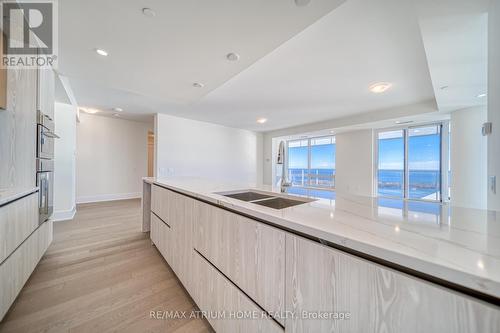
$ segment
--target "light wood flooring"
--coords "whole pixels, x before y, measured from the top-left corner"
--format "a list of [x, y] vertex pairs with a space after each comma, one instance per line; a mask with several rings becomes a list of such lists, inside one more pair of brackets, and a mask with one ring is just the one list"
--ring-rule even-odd
[[150, 311], [190, 311], [195, 309], [195, 305], [173, 273], [149, 239], [149, 235], [141, 232], [141, 212], [139, 199], [80, 205], [74, 220], [54, 223], [54, 238], [53, 242], [0, 325], [0, 332], [106, 332], [110, 331], [131, 332], [212, 332], [211, 328], [204, 319], [150, 319]]

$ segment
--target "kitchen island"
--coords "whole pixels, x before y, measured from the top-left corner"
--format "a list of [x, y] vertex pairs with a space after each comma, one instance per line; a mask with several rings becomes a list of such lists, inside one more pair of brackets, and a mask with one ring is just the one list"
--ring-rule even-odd
[[285, 209], [275, 209], [229, 197], [221, 194], [249, 190], [281, 196], [274, 187], [224, 183], [193, 178], [154, 179], [147, 177], [144, 181], [144, 231], [151, 230], [151, 238], [202, 311], [237, 311], [250, 309], [268, 314], [257, 319], [207, 318], [217, 331], [231, 331], [240, 326], [255, 328], [249, 331], [364, 331], [495, 332], [500, 326], [500, 217], [494, 212], [461, 208], [432, 203], [336, 195], [335, 200], [318, 199]]

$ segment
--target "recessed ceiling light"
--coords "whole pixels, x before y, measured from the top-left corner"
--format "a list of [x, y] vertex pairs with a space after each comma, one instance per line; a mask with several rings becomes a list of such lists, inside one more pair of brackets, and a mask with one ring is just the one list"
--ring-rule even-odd
[[194, 84], [193, 82], [193, 87], [197, 88], [201, 88], [204, 87], [204, 84], [196, 82]]
[[483, 98], [487, 96], [487, 94], [486, 93], [482, 93], [482, 94], [477, 95], [477, 98]]
[[374, 93], [382, 93], [386, 91], [392, 87], [392, 84], [390, 83], [384, 82], [380, 82], [374, 84], [369, 87], [369, 90]]
[[143, 7], [142, 12], [143, 14], [148, 17], [155, 17], [156, 15], [155, 11], [150, 8], [146, 8], [148, 7], [144, 8]]
[[122, 110], [124, 109], [117, 107], [116, 107], [112, 109], [115, 111], [120, 112], [124, 111]]
[[91, 108], [80, 108], [80, 110], [86, 113], [91, 114], [95, 114], [99, 112], [100, 112], [100, 110]]
[[409, 121], [395, 121], [396, 124], [406, 124], [413, 123], [413, 121], [411, 120]]
[[108, 52], [102, 49], [100, 49], [96, 48], [95, 50], [97, 54], [101, 55], [102, 56], [108, 56], [109, 54]]
[[295, 4], [300, 7], [305, 6], [306, 6], [312, 1], [310, 0], [294, 0]]
[[235, 53], [228, 53], [226, 56], [227, 60], [232, 61], [238, 61], [240, 57], [239, 54]]
[[266, 123], [267, 121], [267, 119], [265, 118], [259, 118], [258, 120], [257, 118], [257, 123], [262, 124]]

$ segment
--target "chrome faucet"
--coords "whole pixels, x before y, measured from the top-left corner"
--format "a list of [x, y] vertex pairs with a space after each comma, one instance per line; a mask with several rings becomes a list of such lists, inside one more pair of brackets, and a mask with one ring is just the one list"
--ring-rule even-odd
[[286, 172], [285, 157], [285, 146], [286, 146], [284, 141], [281, 141], [279, 145], [277, 160], [277, 165], [281, 164], [282, 166], [282, 174], [279, 182], [277, 183], [279, 184], [281, 193], [285, 193], [286, 192], [288, 187], [292, 186], [291, 182], [288, 181]]

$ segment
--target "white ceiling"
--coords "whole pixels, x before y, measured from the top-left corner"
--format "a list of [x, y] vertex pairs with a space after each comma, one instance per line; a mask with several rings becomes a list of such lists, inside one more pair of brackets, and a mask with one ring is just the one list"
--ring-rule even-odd
[[[60, 69], [66, 76], [96, 82], [117, 89], [135, 92], [147, 96], [160, 97], [170, 102], [185, 103], [195, 101], [220, 85], [336, 7], [345, 0], [314, 0], [309, 6], [297, 7], [293, 0], [213, 0], [209, 1], [187, 0], [168, 1], [154, 0], [139, 1], [135, 0], [65, 0], [60, 2], [59, 24], [60, 28]], [[237, 63], [228, 62], [225, 57], [228, 52], [237, 52], [242, 56]], [[142, 7], [150, 7], [156, 12], [156, 17], [148, 17], [142, 14]], [[92, 51], [98, 47], [109, 52], [110, 56], [104, 59]], [[192, 82], [201, 82], [206, 86], [202, 89], [193, 89]]]
[[[243, 0], [199, 2], [194, 0], [172, 1], [94, 0], [66, 0], [60, 3], [60, 71], [68, 77], [79, 105], [105, 109], [120, 107], [132, 114], [164, 113], [258, 131], [267, 131], [369, 112], [375, 116], [379, 110], [425, 102], [438, 102], [438, 108], [449, 111], [455, 97], [443, 98], [436, 89], [436, 82], [453, 80], [454, 66], [447, 66], [447, 74], [440, 75], [439, 67], [446, 60], [443, 43], [460, 44], [464, 38], [447, 39], [446, 34], [469, 34], [471, 39], [481, 33], [484, 22], [458, 30], [429, 24], [432, 20], [430, 8], [437, 2], [448, 2], [452, 0], [422, 0], [422, 5], [416, 9], [412, 0], [320, 0], [312, 0], [308, 6], [298, 8], [293, 0], [266, 1]], [[393, 88], [385, 94], [374, 95], [367, 87], [377, 81], [393, 82]], [[479, 76], [463, 90], [477, 89], [479, 84], [486, 84], [486, 77]], [[151, 19], [141, 14], [142, 7], [153, 7], [157, 15]], [[229, 52], [238, 52], [241, 57], [239, 62], [228, 62], [224, 56]], [[96, 46], [110, 52], [109, 57], [100, 57], [93, 50]], [[256, 123], [258, 117], [269, 118], [263, 126]], [[433, 31], [440, 32], [440, 42], [433, 39]], [[202, 82], [206, 87], [194, 88], [192, 82]], [[459, 53], [470, 52], [469, 48], [456, 48]], [[472, 99], [459, 105], [478, 103]], [[484, 61], [485, 54], [473, 54]], [[468, 1], [456, 0], [450, 6]]]
[[474, 106], [486, 105], [488, 98], [478, 98], [479, 94], [487, 93], [488, 14], [487, 13], [490, 0], [420, 0], [415, 2], [422, 34], [435, 95], [440, 111], [447, 112]]

